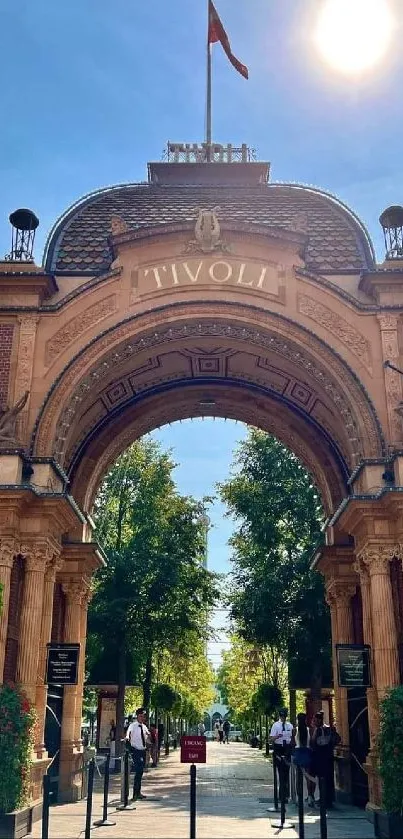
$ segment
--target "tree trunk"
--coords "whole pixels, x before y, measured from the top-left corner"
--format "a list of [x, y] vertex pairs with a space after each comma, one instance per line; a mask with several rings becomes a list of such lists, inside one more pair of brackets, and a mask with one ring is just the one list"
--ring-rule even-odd
[[289, 715], [290, 721], [295, 727], [296, 723], [296, 690], [289, 687], [289, 705], [290, 703], [289, 711]]
[[322, 706], [322, 678], [321, 671], [319, 666], [314, 667], [312, 673], [310, 687], [309, 710], [313, 717], [317, 711], [321, 710]]
[[116, 756], [120, 756], [123, 751], [124, 727], [125, 711], [124, 713], [126, 678], [126, 647], [125, 642], [122, 638], [119, 648], [118, 671], [118, 689], [116, 707], [116, 742], [115, 746], [116, 750]]
[[152, 651], [151, 648], [147, 655], [145, 671], [145, 675], [143, 683], [143, 707], [148, 711], [150, 706], [151, 696], [152, 672]]

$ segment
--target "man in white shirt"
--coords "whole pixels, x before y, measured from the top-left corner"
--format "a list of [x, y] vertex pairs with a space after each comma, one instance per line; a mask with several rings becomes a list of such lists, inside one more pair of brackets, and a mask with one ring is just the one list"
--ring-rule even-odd
[[141, 793], [141, 783], [145, 765], [147, 745], [149, 744], [151, 739], [149, 730], [145, 724], [145, 711], [142, 707], [136, 710], [136, 720], [129, 725], [126, 734], [126, 738], [129, 742], [130, 746], [134, 769], [133, 800], [143, 800], [147, 797]]
[[271, 726], [270, 738], [273, 744], [273, 749], [277, 764], [278, 770], [283, 770], [283, 780], [285, 783], [285, 796], [287, 800], [289, 796], [289, 781], [290, 759], [294, 736], [292, 723], [286, 721], [288, 710], [284, 707], [280, 712], [280, 719]]

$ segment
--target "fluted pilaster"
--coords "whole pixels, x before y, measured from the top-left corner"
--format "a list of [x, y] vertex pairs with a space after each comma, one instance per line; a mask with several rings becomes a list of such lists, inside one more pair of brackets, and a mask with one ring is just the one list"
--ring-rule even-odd
[[16, 678], [32, 703], [35, 702], [37, 679], [41, 628], [44, 586], [44, 577], [48, 559], [49, 546], [47, 540], [37, 540], [22, 542], [19, 552], [25, 557], [25, 568], [23, 594], [20, 621], [20, 631]]
[[336, 644], [348, 644], [354, 642], [351, 600], [355, 593], [357, 587], [349, 581], [334, 580], [328, 585], [327, 594], [327, 601], [330, 605], [332, 625], [333, 667], [338, 729], [340, 734], [343, 747], [349, 747], [349, 726], [347, 689], [339, 687], [338, 682]]
[[80, 632], [81, 639], [80, 642], [80, 652], [79, 673], [77, 689], [77, 694], [75, 714], [75, 727], [74, 738], [77, 745], [81, 745], [81, 727], [83, 699], [83, 693], [85, 674], [85, 657], [86, 645], [87, 629], [88, 607], [92, 594], [88, 581], [88, 587], [83, 595], [81, 605]]
[[56, 549], [48, 562], [44, 579], [44, 588], [40, 643], [38, 665], [38, 675], [35, 700], [37, 715], [37, 723], [35, 733], [35, 750], [38, 757], [42, 757], [45, 750], [44, 741], [44, 731], [47, 697], [46, 671], [47, 649], [47, 645], [51, 639], [54, 593], [55, 581], [56, 575], [63, 565], [63, 560], [60, 556], [59, 551]]
[[[78, 699], [79, 685], [64, 686], [63, 707], [63, 713], [61, 731], [60, 765], [59, 772], [59, 792], [60, 800], [75, 800], [78, 794], [74, 782], [72, 784], [72, 770], [74, 763], [74, 757], [77, 753], [75, 737], [76, 708], [78, 711]], [[64, 634], [64, 641], [79, 644], [81, 640], [81, 613], [82, 599], [89, 587], [86, 579], [81, 578], [63, 582], [63, 590], [66, 596], [66, 604]], [[82, 652], [80, 648], [79, 669], [81, 666]]]
[[14, 538], [1, 538], [0, 547], [0, 584], [2, 588], [2, 608], [0, 612], [0, 683], [2, 683], [3, 679], [8, 624], [9, 610], [10, 586], [11, 574], [15, 556], [18, 550]]
[[400, 556], [400, 545], [393, 545], [378, 544], [367, 546], [360, 554], [360, 558], [368, 570], [370, 582], [373, 650], [378, 698], [381, 699], [387, 689], [399, 684], [399, 665], [396, 627], [390, 573], [390, 561], [396, 556]]

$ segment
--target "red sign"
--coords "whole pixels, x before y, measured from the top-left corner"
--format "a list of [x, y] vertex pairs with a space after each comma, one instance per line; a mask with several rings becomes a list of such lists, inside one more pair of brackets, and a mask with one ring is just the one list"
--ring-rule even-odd
[[181, 738], [181, 762], [186, 763], [206, 763], [206, 738], [202, 736], [184, 735]]

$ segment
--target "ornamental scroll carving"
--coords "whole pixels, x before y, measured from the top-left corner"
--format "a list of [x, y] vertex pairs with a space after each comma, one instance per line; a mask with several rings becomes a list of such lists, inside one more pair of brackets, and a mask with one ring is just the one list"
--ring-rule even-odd
[[[294, 363], [308, 371], [325, 388], [344, 424], [359, 417], [360, 425], [357, 435], [364, 457], [380, 457], [383, 452], [383, 441], [381, 429], [374, 410], [364, 392], [357, 384], [346, 367], [335, 354], [320, 343], [316, 337], [297, 325], [277, 317], [273, 318], [265, 311], [254, 311], [252, 315], [243, 305], [231, 306], [230, 314], [249, 324], [247, 329], [238, 328], [241, 337], [250, 340], [252, 344], [279, 351]], [[33, 433], [32, 451], [39, 456], [54, 452], [60, 445], [55, 439], [55, 426], [65, 412], [67, 404], [71, 405], [75, 389], [80, 390], [80, 380], [89, 366], [98, 362], [109, 352], [116, 351], [116, 347], [128, 338], [131, 354], [152, 346], [157, 346], [169, 339], [166, 311], [152, 311], [134, 317], [130, 320], [117, 325], [113, 331], [103, 334], [71, 363], [45, 407]], [[226, 318], [230, 312], [226, 303], [201, 303], [191, 308], [194, 319], [203, 318], [202, 328], [216, 335], [223, 329], [226, 335], [232, 336], [234, 327], [223, 324], [206, 323], [206, 318]], [[189, 308], [186, 303], [175, 306], [175, 317], [189, 316]], [[176, 337], [182, 338], [187, 337], [188, 331], [185, 325], [179, 329], [175, 327]], [[360, 454], [351, 458], [353, 465], [359, 461]], [[151, 332], [140, 338], [142, 332], [149, 328]], [[268, 329], [273, 329], [276, 337], [269, 336]], [[318, 361], [318, 365], [313, 362], [310, 349]], [[290, 342], [295, 338], [296, 345], [291, 349]], [[340, 384], [340, 391], [334, 385], [335, 380]], [[351, 412], [354, 404], [354, 418]]]
[[114, 293], [89, 307], [83, 312], [74, 317], [60, 329], [56, 332], [54, 336], [47, 341], [45, 349], [45, 362], [46, 366], [50, 366], [54, 361], [80, 334], [111, 314], [116, 310], [116, 295]]
[[36, 334], [39, 317], [35, 315], [23, 315], [18, 317], [19, 328], [18, 364], [16, 374], [16, 382], [14, 394], [15, 398], [19, 398], [25, 391], [30, 390], [32, 376], [32, 372]]
[[327, 307], [308, 296], [304, 294], [298, 294], [298, 308], [300, 312], [315, 321], [342, 341], [356, 356], [365, 366], [372, 373], [372, 362], [370, 345], [367, 339], [353, 327], [343, 318]]
[[[385, 384], [390, 431], [392, 441], [398, 441], [402, 439], [402, 377], [397, 371], [390, 368], [384, 368]], [[399, 353], [398, 332], [399, 316], [390, 314], [377, 315], [381, 331], [383, 361], [390, 361], [399, 367]]]

